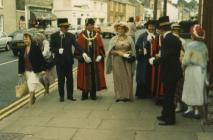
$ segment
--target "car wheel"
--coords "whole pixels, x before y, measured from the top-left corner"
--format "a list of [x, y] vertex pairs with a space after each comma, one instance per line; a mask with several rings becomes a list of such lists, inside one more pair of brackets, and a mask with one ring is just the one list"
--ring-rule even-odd
[[102, 37], [105, 38], [105, 33], [102, 33]]
[[18, 51], [16, 50], [12, 50], [14, 56], [18, 56]]
[[10, 45], [7, 43], [5, 47], [5, 50], [8, 51], [10, 50]]

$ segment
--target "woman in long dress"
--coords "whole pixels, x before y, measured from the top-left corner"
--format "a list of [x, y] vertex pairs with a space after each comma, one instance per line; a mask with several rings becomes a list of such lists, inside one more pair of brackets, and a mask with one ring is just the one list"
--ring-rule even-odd
[[208, 52], [207, 47], [203, 41], [205, 36], [205, 32], [200, 25], [196, 24], [191, 29], [191, 36], [193, 41], [187, 46], [185, 52], [183, 60], [183, 65], [185, 69], [185, 76], [183, 90], [182, 101], [186, 103], [188, 105], [188, 109], [184, 112], [183, 116], [186, 117], [192, 117], [198, 119], [200, 118], [198, 107], [203, 105], [204, 101], [204, 86], [206, 74], [208, 57]]
[[134, 58], [135, 54], [134, 46], [134, 42], [131, 37], [127, 36], [126, 34], [128, 31], [128, 27], [124, 24], [126, 23], [119, 23], [114, 26], [115, 30], [118, 34], [115, 36], [110, 40], [110, 44], [109, 49], [107, 53], [106, 63], [107, 69], [107, 74], [109, 74], [112, 70], [113, 72], [114, 87], [116, 102], [121, 101], [131, 101], [133, 98], [133, 79], [135, 68], [135, 61], [128, 62], [127, 59], [132, 58]]

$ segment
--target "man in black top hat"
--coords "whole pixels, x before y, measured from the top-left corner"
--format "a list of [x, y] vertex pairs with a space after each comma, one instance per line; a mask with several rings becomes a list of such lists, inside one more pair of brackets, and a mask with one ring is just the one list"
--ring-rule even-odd
[[154, 64], [155, 65], [160, 64], [161, 80], [163, 82], [164, 86], [164, 96], [163, 107], [161, 116], [157, 117], [157, 119], [161, 121], [158, 125], [173, 125], [176, 123], [175, 112], [175, 100], [174, 102], [175, 96], [175, 92], [177, 84], [178, 81], [181, 75], [181, 64], [179, 59], [181, 48], [181, 43], [179, 39], [171, 33], [171, 29], [169, 20], [169, 16], [159, 17], [159, 28], [162, 32], [163, 33], [163, 37], [160, 57], [156, 58], [153, 58], [155, 57], [149, 59], [150, 64]]
[[67, 99], [73, 101], [77, 100], [73, 98], [73, 79], [72, 66], [74, 62], [74, 58], [72, 52], [72, 46], [74, 46], [81, 54], [86, 62], [90, 62], [91, 61], [89, 57], [84, 53], [83, 54], [83, 50], [79, 47], [78, 43], [77, 43], [74, 35], [68, 32], [68, 27], [71, 25], [68, 23], [68, 19], [64, 18], [60, 19], [57, 20], [59, 28], [60, 26], [60, 31], [56, 32], [51, 35], [50, 46], [51, 51], [54, 53], [55, 57], [56, 68], [58, 79], [58, 87], [60, 98], [60, 102], [64, 102], [64, 93], [65, 77], [66, 79], [67, 95]]

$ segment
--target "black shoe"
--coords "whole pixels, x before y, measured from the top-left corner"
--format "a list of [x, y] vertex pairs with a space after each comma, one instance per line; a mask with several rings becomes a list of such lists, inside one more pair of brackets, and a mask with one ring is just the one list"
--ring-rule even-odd
[[175, 125], [177, 123], [174, 121], [170, 122], [164, 121], [160, 122], [159, 121], [159, 125], [165, 126], [168, 125]]
[[165, 117], [161, 116], [157, 116], [157, 120], [161, 121], [165, 121]]
[[122, 99], [123, 102], [128, 102], [132, 100], [129, 99]]
[[89, 98], [87, 97], [81, 97], [82, 102], [83, 100], [87, 100]]
[[73, 98], [69, 97], [67, 99], [72, 101], [76, 101], [76, 99], [75, 99], [72, 97]]
[[59, 100], [60, 102], [64, 102], [64, 98], [61, 97]]
[[97, 98], [95, 97], [91, 97], [92, 100], [97, 100]]
[[117, 102], [122, 101], [120, 99], [116, 99], [115, 102]]
[[183, 115], [182, 116], [186, 118], [193, 118], [194, 117], [194, 113], [192, 112], [186, 112], [188, 113], [183, 113]]

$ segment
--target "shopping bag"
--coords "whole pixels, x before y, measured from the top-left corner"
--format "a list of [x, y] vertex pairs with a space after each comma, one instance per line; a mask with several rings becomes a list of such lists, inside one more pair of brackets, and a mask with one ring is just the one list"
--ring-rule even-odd
[[29, 92], [26, 80], [24, 79], [26, 78], [22, 78], [20, 79], [19, 80], [19, 81], [15, 88], [16, 92], [16, 97], [18, 98], [22, 97], [28, 93]]

